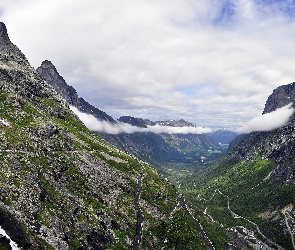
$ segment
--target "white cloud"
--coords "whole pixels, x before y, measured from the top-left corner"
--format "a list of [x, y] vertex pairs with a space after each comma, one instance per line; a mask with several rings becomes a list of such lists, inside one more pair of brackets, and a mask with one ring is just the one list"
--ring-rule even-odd
[[212, 132], [212, 130], [208, 128], [200, 127], [172, 127], [156, 125], [154, 126], [149, 126], [146, 128], [142, 128], [130, 125], [131, 124], [117, 122], [119, 123], [114, 124], [104, 121], [100, 121], [96, 119], [93, 115], [84, 113], [79, 111], [76, 107], [70, 106], [71, 109], [89, 129], [93, 131], [106, 133], [110, 134], [129, 133], [127, 134], [138, 132], [152, 132], [157, 134], [161, 133], [176, 134], [199, 134]]
[[291, 116], [294, 112], [294, 108], [292, 107], [292, 103], [289, 104], [283, 107], [279, 108], [274, 111], [270, 113], [264, 114], [254, 118], [240, 128], [236, 129], [236, 131], [234, 132], [241, 133], [248, 133], [256, 131], [269, 131], [280, 128], [281, 127], [285, 125], [289, 120]]
[[[108, 114], [117, 118], [124, 115], [147, 117], [153, 120], [160, 120], [164, 117], [171, 118], [181, 118], [206, 127], [229, 127], [229, 121], [234, 121], [230, 127], [240, 124], [250, 117], [257, 115], [256, 107], [262, 109], [268, 95], [279, 85], [291, 83], [295, 80], [295, 52], [294, 47], [295, 19], [292, 15], [293, 5], [287, 1], [277, 4], [273, 1], [239, 0], [235, 1], [215, 0], [160, 0], [123, 0], [119, 2], [115, 0], [53, 0], [49, 1], [41, 0], [15, 0], [2, 3], [1, 19], [6, 23], [11, 40], [24, 52], [34, 67], [38, 67], [44, 59], [51, 60], [68, 83], [77, 89], [79, 95]], [[224, 8], [228, 2], [233, 2], [232, 13], [225, 15]], [[249, 111], [238, 116], [232, 115], [239, 112], [242, 105]], [[235, 103], [221, 101], [233, 96], [239, 101]], [[221, 118], [217, 120], [212, 119], [215, 113], [221, 114]], [[290, 14], [285, 10], [291, 7]], [[212, 105], [208, 100], [215, 100]]]

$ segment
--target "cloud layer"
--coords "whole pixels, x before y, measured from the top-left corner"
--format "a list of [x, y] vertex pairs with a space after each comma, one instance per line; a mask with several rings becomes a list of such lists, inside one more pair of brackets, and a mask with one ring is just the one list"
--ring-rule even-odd
[[292, 107], [292, 103], [289, 104], [270, 113], [264, 114], [254, 118], [240, 128], [239, 128], [234, 132], [241, 133], [248, 133], [256, 131], [270, 131], [281, 127], [285, 125], [289, 120], [291, 116], [294, 112], [294, 108]]
[[151, 120], [184, 119], [202, 126], [217, 128], [235, 128], [262, 112], [265, 101], [275, 87], [295, 81], [295, 59], [294, 40], [295, 34], [294, 1], [230, 0], [163, 0], [159, 1], [143, 0], [123, 0], [119, 3], [115, 0], [50, 0], [16, 0], [0, 3], [0, 19], [6, 23], [11, 40], [24, 52], [34, 67], [38, 67], [44, 59], [51, 60], [68, 83], [77, 89], [80, 96], [115, 118], [125, 115], [144, 117]]
[[198, 127], [172, 127], [156, 125], [154, 126], [148, 126], [148, 128], [142, 128], [130, 125], [131, 124], [122, 123], [118, 122], [117, 124], [112, 124], [108, 122], [104, 121], [100, 121], [96, 119], [93, 115], [80, 112], [76, 107], [70, 106], [71, 109], [90, 130], [103, 133], [112, 134], [127, 133], [129, 134], [137, 132], [152, 132], [157, 134], [161, 133], [176, 134], [199, 134], [212, 132], [212, 130], [208, 128]]

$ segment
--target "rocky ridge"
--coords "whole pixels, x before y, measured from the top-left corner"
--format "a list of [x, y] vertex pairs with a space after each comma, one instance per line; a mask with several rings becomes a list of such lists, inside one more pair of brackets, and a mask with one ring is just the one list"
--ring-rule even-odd
[[163, 236], [155, 235], [153, 229], [157, 222], [165, 219], [166, 214], [175, 203], [176, 191], [171, 184], [146, 163], [114, 147], [87, 129], [70, 109], [64, 98], [31, 67], [26, 58], [16, 46], [10, 42], [5, 25], [0, 22], [0, 126], [1, 130], [0, 139], [0, 225], [10, 237], [22, 249], [101, 249], [112, 248], [129, 249], [133, 246], [136, 236], [137, 212], [133, 203], [138, 191], [137, 180], [144, 168], [146, 172], [146, 179], [142, 183], [141, 209], [146, 215], [141, 247], [151, 249]]
[[149, 123], [151, 122], [146, 122], [148, 121], [141, 118], [137, 118], [130, 116], [122, 116], [117, 120], [120, 122], [129, 124], [133, 126], [144, 128], [147, 128], [148, 123]]
[[42, 76], [42, 78], [50, 84], [65, 100], [68, 104], [73, 106], [77, 108], [82, 112], [93, 115], [99, 120], [107, 121], [111, 123], [117, 123], [112, 117], [108, 115], [104, 112], [93, 106], [86, 101], [82, 97], [78, 97], [77, 91], [73, 87], [68, 85], [63, 78], [58, 72], [53, 64], [50, 61], [46, 60], [42, 62], [41, 66], [35, 70]]

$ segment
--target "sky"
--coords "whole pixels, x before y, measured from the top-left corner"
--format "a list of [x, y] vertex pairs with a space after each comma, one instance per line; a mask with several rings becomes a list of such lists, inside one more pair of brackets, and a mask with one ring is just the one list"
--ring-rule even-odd
[[26, 56], [33, 67], [37, 68], [45, 60], [50, 60], [69, 85], [73, 86], [82, 97], [90, 103], [115, 118], [126, 115], [153, 120], [184, 119], [198, 126], [213, 129], [224, 128], [232, 130], [242, 127], [249, 121], [262, 113], [267, 98], [275, 88], [295, 81], [295, 0], [237, 0], [233, 1], [225, 0], [70, 0], [9, 0], [0, 3], [0, 20], [6, 24], [11, 41], [19, 47]]

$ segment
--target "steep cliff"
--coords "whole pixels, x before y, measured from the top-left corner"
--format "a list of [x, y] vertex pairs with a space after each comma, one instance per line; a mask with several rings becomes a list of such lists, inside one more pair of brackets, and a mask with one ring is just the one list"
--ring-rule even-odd
[[295, 82], [292, 83], [287, 85], [284, 85], [280, 86], [274, 90], [273, 91], [273, 92], [268, 98], [266, 102], [265, 107], [263, 113], [264, 114], [271, 112], [288, 104], [295, 101]]
[[[288, 182], [295, 183], [295, 160], [294, 156], [295, 148], [295, 115], [293, 114], [286, 125], [278, 129], [266, 132], [253, 132], [244, 136], [240, 142], [232, 149], [228, 156], [228, 159], [238, 158], [244, 160], [254, 160], [258, 157], [268, 160], [272, 160], [277, 163], [277, 167], [273, 169], [269, 176], [281, 182]], [[294, 101], [295, 99], [295, 82], [290, 84], [281, 86], [275, 89], [271, 95], [267, 99], [263, 113], [265, 114], [273, 111]]]

